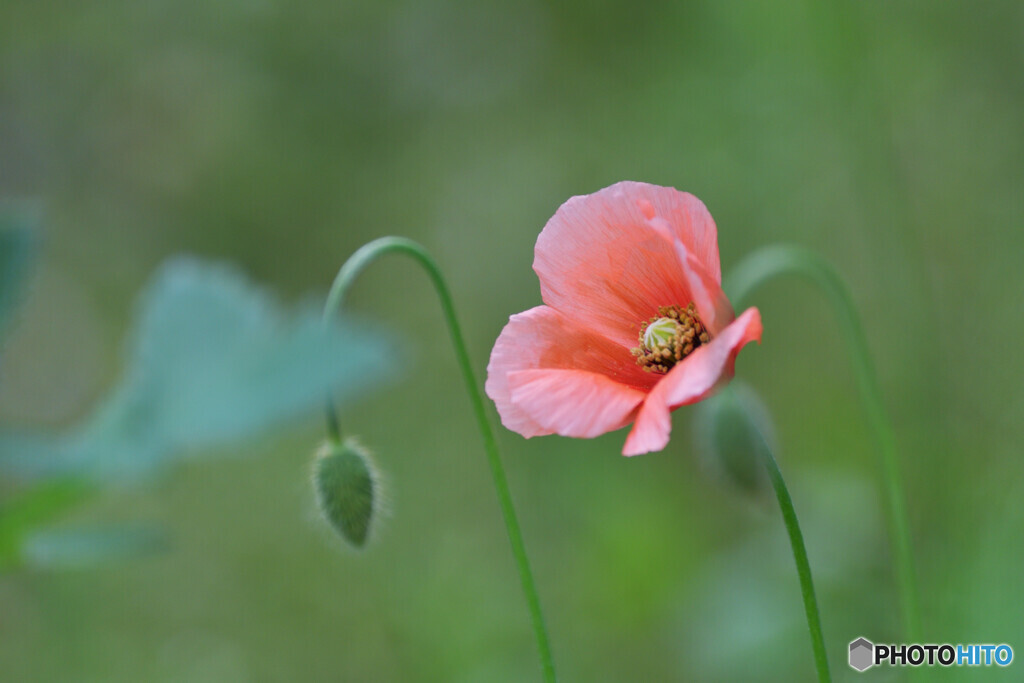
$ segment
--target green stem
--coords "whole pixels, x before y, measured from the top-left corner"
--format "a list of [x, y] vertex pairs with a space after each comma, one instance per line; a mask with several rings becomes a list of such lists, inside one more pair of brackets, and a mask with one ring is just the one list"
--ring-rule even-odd
[[771, 246], [751, 254], [734, 269], [728, 282], [731, 299], [737, 307], [759, 286], [780, 275], [793, 274], [809, 279], [820, 287], [833, 307], [849, 349], [858, 387], [870, 427], [875, 439], [883, 473], [889, 530], [900, 597], [900, 606], [906, 642], [920, 642], [920, 626], [915, 575], [907, 515], [904, 506], [904, 493], [893, 429], [887, 416], [861, 321], [848, 289], [835, 269], [820, 256], [804, 248], [793, 246]]
[[819, 683], [828, 683], [831, 679], [820, 617], [810, 566], [803, 537], [789, 492], [777, 462], [767, 442], [761, 433], [757, 431], [765, 462], [782, 514], [789, 537], [800, 583], [807, 622], [811, 637]]
[[[395, 252], [410, 256], [426, 270], [438, 294], [457, 358], [484, 444], [505, 525], [531, 617], [543, 670], [545, 681], [552, 682], [556, 680], [553, 659], [538, 595], [503, 467], [498, 452], [497, 443], [485, 410], [485, 402], [478, 386], [449, 292], [437, 264], [421, 245], [408, 239], [397, 237], [384, 237], [368, 243], [355, 252], [340, 269], [333, 283], [325, 305], [324, 316], [326, 321], [342, 306], [346, 293], [358, 275], [376, 259], [388, 253]], [[338, 430], [333, 408], [328, 405], [328, 426], [330, 430]]]

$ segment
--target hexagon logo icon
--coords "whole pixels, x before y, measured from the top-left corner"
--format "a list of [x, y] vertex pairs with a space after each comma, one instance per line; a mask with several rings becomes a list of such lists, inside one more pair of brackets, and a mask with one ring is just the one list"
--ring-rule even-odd
[[861, 637], [849, 643], [849, 665], [858, 672], [862, 672], [873, 666], [873, 644], [865, 638]]

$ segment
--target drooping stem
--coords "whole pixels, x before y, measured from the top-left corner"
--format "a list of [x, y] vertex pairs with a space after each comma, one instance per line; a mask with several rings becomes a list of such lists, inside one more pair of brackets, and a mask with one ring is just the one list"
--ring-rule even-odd
[[329, 395], [326, 400], [325, 407], [325, 415], [328, 438], [333, 445], [341, 445], [341, 429], [334, 403], [333, 397]]
[[737, 307], [758, 287], [779, 275], [794, 274], [809, 279], [821, 288], [837, 315], [843, 337], [847, 343], [860, 395], [879, 454], [883, 474], [889, 531], [900, 598], [900, 608], [906, 642], [920, 642], [920, 626], [914, 565], [907, 516], [904, 504], [905, 499], [894, 433], [886, 412], [861, 321], [847, 287], [835, 269], [821, 257], [807, 249], [794, 246], [774, 246], [764, 248], [750, 255], [733, 269], [726, 288]]
[[[439, 297], [457, 359], [481, 434], [513, 554], [517, 564], [523, 591], [528, 605], [544, 675], [544, 681], [552, 682], [556, 679], [551, 649], [537, 591], [514, 508], [504, 469], [499, 456], [496, 440], [486, 413], [484, 399], [478, 386], [449, 292], [437, 264], [421, 245], [411, 240], [398, 237], [384, 237], [373, 241], [360, 248], [343, 264], [333, 283], [325, 305], [324, 317], [327, 321], [341, 308], [347, 291], [360, 273], [375, 260], [388, 253], [400, 253], [411, 257], [426, 270]], [[333, 438], [337, 437], [338, 426], [333, 407], [328, 403], [328, 428]]]
[[767, 442], [761, 433], [756, 431], [772, 485], [777, 497], [789, 538], [799, 578], [807, 622], [810, 633], [819, 683], [826, 683], [831, 681], [819, 611], [805, 545], [792, 500], [778, 464]]

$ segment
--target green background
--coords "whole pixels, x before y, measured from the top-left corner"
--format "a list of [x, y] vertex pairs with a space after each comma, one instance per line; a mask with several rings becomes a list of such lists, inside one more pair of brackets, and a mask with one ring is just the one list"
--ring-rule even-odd
[[[673, 186], [700, 196], [717, 220], [724, 273], [756, 247], [782, 242], [807, 245], [844, 273], [860, 308], [901, 449], [928, 642], [1008, 643], [1024, 653], [1022, 537], [1022, 233], [1024, 210], [1024, 7], [1018, 2], [540, 2], [332, 2], [261, 0], [30, 3], [0, 2], [0, 197], [37, 200], [45, 212], [46, 251], [0, 369], [0, 424], [59, 428], [81, 415], [115, 382], [133, 298], [162, 259], [184, 252], [233, 262], [289, 300], [325, 291], [341, 262], [362, 243], [385, 234], [403, 234], [426, 244], [446, 272], [481, 382], [491, 346], [509, 315], [541, 303], [531, 255], [537, 233], [562, 201], [626, 178]], [[352, 293], [352, 309], [381, 319], [406, 342], [401, 376], [343, 414], [343, 426], [371, 447], [386, 476], [389, 514], [366, 552], [346, 552], [317, 519], [307, 475], [322, 428], [317, 420], [230, 450], [231, 459], [195, 459], [143, 488], [114, 487], [72, 514], [66, 523], [150, 520], [171, 530], [169, 553], [78, 571], [21, 570], [0, 576], [0, 679], [17, 681], [522, 681], [539, 677], [533, 640], [483, 453], [433, 293], [410, 262], [395, 258], [369, 272]], [[585, 441], [500, 434], [501, 447], [548, 620], [563, 681], [804, 681], [814, 677], [799, 592], [779, 514], [771, 498], [744, 495], [710, 476], [694, 443], [693, 408], [675, 413], [673, 439], [664, 453], [629, 459], [619, 456], [625, 432]], [[836, 680], [861, 680], [846, 665], [846, 644], [860, 635], [884, 643], [900, 638], [877, 464], [842, 341], [821, 295], [797, 281], [778, 281], [755, 295], [764, 319], [764, 342], [741, 353], [736, 374], [757, 391], [774, 417], [780, 456], [805, 531]], [[1004, 670], [928, 671], [928, 680], [1014, 680], [1024, 661]]]

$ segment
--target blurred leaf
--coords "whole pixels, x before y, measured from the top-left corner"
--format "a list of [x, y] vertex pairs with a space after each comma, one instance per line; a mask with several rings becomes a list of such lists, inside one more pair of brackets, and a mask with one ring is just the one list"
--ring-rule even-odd
[[141, 525], [127, 525], [87, 529], [70, 529], [52, 530], [36, 533], [27, 539], [21, 550], [23, 561], [30, 566], [43, 569], [80, 569], [107, 563], [142, 557], [165, 551], [170, 545], [166, 532], [158, 528]]
[[339, 403], [379, 384], [392, 362], [387, 337], [363, 324], [347, 320], [326, 328], [314, 306], [304, 306], [289, 314], [232, 268], [180, 257], [163, 265], [141, 297], [122, 379], [90, 417], [64, 435], [12, 434], [0, 436], [0, 468], [17, 475], [31, 477], [73, 474], [101, 478], [128, 478], [145, 476], [192, 450], [212, 448], [242, 438], [250, 438], [321, 406], [330, 391]]
[[29, 213], [0, 205], [0, 337], [3, 333], [13, 313], [20, 301], [21, 292], [38, 248], [38, 237], [29, 225], [33, 222]]
[[0, 571], [18, 563], [20, 550], [23, 539], [36, 527], [51, 521], [61, 513], [79, 502], [87, 495], [90, 487], [72, 480], [64, 479], [41, 483], [6, 499], [0, 505]]

